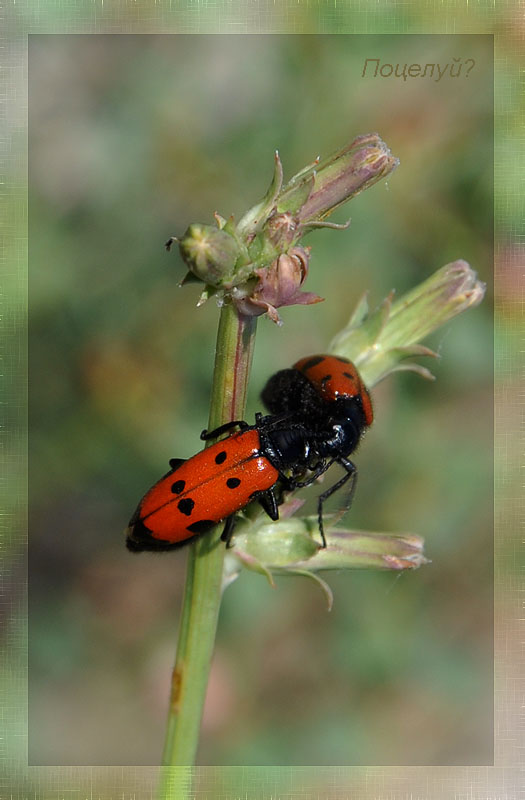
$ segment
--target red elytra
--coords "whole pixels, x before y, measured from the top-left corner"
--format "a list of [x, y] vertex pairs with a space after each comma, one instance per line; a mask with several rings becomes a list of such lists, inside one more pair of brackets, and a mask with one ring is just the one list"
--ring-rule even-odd
[[130, 522], [127, 532], [127, 545], [130, 550], [151, 549], [155, 550], [170, 549], [186, 543], [190, 538], [209, 530], [216, 524], [230, 516], [276, 484], [280, 473], [262, 453], [259, 433], [255, 428], [235, 433], [198, 453], [186, 461], [172, 460], [174, 468], [151, 488], [141, 500]]
[[373, 412], [371, 400], [369, 393], [353, 363], [344, 357], [329, 355], [318, 354], [303, 358], [293, 365], [293, 369], [297, 370], [302, 373], [315, 388], [324, 401], [331, 402], [341, 398], [357, 397], [361, 399], [366, 425], [370, 426], [373, 421]]

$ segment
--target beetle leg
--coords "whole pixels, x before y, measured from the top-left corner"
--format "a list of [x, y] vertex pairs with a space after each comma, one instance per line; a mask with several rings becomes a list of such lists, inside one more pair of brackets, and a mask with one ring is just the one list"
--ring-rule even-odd
[[319, 528], [323, 544], [323, 548], [326, 548], [326, 539], [324, 534], [323, 519], [323, 504], [329, 497], [341, 488], [348, 480], [352, 480], [352, 483], [347, 505], [347, 510], [352, 502], [357, 483], [357, 469], [352, 462], [340, 456], [337, 461], [346, 471], [345, 475], [331, 487], [321, 494], [318, 499], [318, 516]]
[[186, 459], [175, 458], [171, 458], [170, 460], [169, 458], [169, 464], [172, 470], [174, 471], [180, 467], [183, 463], [185, 463]]
[[309, 486], [317, 480], [321, 475], [325, 473], [334, 462], [334, 458], [327, 463], [323, 459], [317, 466], [312, 472], [312, 473], [306, 480], [302, 481], [297, 481], [292, 477], [290, 480], [293, 489], [305, 488]]
[[263, 509], [273, 522], [279, 520], [279, 514], [277, 500], [273, 489], [269, 489], [269, 490], [262, 492], [260, 496], [256, 497]]
[[211, 431], [206, 429], [201, 432], [200, 437], [201, 440], [207, 440], [215, 438], [228, 431], [235, 427], [239, 427], [242, 431], [250, 427], [245, 421], [241, 420], [234, 421], [228, 422], [218, 427]]
[[235, 515], [230, 515], [226, 520], [220, 539], [226, 543], [226, 548], [231, 548], [231, 541], [236, 520]]

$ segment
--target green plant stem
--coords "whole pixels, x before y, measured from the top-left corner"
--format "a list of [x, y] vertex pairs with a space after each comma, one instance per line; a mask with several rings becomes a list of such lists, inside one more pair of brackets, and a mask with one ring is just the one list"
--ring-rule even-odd
[[[187, 569], [187, 574], [176, 659], [173, 675], [163, 762], [163, 766], [188, 766], [194, 764], [220, 605], [223, 565], [225, 549], [220, 539], [222, 524], [211, 532], [199, 538], [190, 546]], [[209, 422], [210, 430], [229, 420], [243, 419], [249, 372], [252, 358], [257, 318], [240, 316], [232, 305], [222, 307], [219, 324]], [[181, 796], [172, 793], [173, 786], [165, 775], [160, 796], [165, 800]]]

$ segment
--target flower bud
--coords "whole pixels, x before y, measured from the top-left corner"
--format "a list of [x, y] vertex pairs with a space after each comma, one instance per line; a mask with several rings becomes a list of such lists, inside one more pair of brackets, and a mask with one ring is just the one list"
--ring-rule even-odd
[[208, 284], [218, 287], [232, 280], [238, 260], [241, 255], [241, 249], [237, 241], [231, 234], [210, 225], [200, 224], [191, 224], [179, 242], [179, 249], [182, 257], [189, 270], [198, 278]]
[[438, 356], [433, 351], [418, 343], [424, 338], [458, 314], [479, 304], [484, 297], [485, 287], [467, 262], [458, 259], [442, 268], [394, 303], [392, 292], [374, 312], [369, 312], [366, 297], [362, 298], [345, 329], [333, 339], [329, 347], [329, 352], [349, 358], [356, 364], [367, 386], [371, 387], [392, 372], [402, 370], [410, 370], [432, 379], [432, 374], [423, 366], [406, 360], [415, 356]]
[[398, 166], [399, 160], [391, 155], [390, 151], [378, 134], [373, 133], [357, 137], [347, 146], [294, 177], [281, 192], [277, 201], [277, 209], [280, 213], [290, 211], [296, 214], [298, 222], [302, 227], [316, 225], [332, 213], [336, 208], [386, 176]]
[[327, 547], [322, 549], [319, 535], [317, 515], [303, 518], [292, 517], [273, 523], [265, 521], [263, 516], [245, 531], [242, 521], [234, 535], [234, 553], [247, 554], [271, 570], [281, 570], [308, 569], [314, 571], [355, 568], [412, 569], [429, 562], [423, 555], [424, 542], [421, 537], [411, 534], [395, 535], [375, 532], [348, 530], [337, 527], [328, 527], [326, 533]]
[[274, 523], [266, 522], [262, 516], [249, 524], [241, 521], [236, 528], [225, 574], [225, 585], [231, 583], [238, 575], [242, 567], [265, 575], [273, 586], [273, 574], [300, 575], [315, 579], [321, 586], [331, 608], [332, 596], [329, 586], [316, 574], [321, 571], [347, 569], [367, 569], [396, 570], [414, 569], [430, 562], [423, 554], [423, 539], [412, 534], [395, 535], [372, 532], [346, 530], [332, 527], [327, 529], [327, 548], [322, 548], [319, 538], [318, 519], [313, 517], [282, 519]]

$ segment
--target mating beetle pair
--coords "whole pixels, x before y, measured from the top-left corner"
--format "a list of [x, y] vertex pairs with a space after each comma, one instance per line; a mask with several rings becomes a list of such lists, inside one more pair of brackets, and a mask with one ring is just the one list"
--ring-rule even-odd
[[263, 401], [270, 414], [258, 414], [252, 427], [243, 421], [232, 421], [212, 431], [203, 431], [201, 439], [210, 440], [230, 431], [229, 436], [198, 453], [188, 460], [170, 459], [171, 470], [150, 489], [139, 503], [127, 529], [127, 546], [131, 551], [175, 549], [226, 519], [222, 538], [229, 544], [236, 513], [256, 499], [273, 521], [278, 519], [282, 493], [310, 485], [336, 462], [346, 471], [343, 477], [318, 497], [319, 529], [324, 548], [326, 544], [323, 523], [323, 503], [351, 479], [353, 493], [357, 471], [348, 457], [356, 448], [364, 431], [373, 422], [373, 410], [369, 394], [355, 367], [349, 360], [337, 356], [313, 355], [298, 361], [292, 368], [279, 371], [269, 379], [262, 393]]

